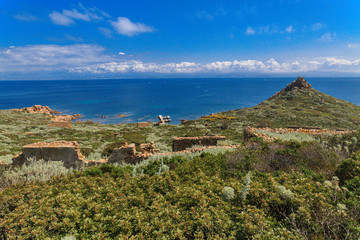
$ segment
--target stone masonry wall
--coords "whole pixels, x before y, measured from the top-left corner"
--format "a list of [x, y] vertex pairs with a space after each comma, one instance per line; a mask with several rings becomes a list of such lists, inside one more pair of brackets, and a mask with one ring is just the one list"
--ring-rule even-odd
[[83, 163], [85, 158], [80, 152], [78, 143], [74, 141], [70, 142], [66, 141], [56, 141], [51, 143], [41, 142], [27, 145], [22, 148], [22, 153], [13, 158], [13, 165], [21, 165], [28, 162], [31, 159], [41, 160], [42, 159], [45, 161], [62, 161], [64, 166], [68, 168], [79, 168]]
[[125, 145], [119, 148], [115, 148], [112, 153], [109, 159], [108, 160], [109, 163], [119, 163], [123, 162], [131, 164], [134, 164], [139, 162], [144, 158], [136, 155], [136, 151], [135, 144], [130, 144], [129, 146], [126, 142]]
[[173, 152], [182, 151], [193, 146], [193, 145], [212, 146], [216, 146], [218, 140], [224, 140], [227, 138], [224, 136], [204, 136], [202, 137], [180, 137], [174, 138], [172, 144], [172, 148]]

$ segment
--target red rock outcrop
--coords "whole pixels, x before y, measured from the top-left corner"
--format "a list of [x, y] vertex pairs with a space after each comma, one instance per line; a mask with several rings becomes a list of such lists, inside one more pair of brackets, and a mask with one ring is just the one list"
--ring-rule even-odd
[[53, 115], [52, 118], [52, 123], [49, 125], [47, 125], [53, 127], [68, 128], [72, 128], [71, 124], [71, 121], [76, 119], [81, 118], [81, 114], [77, 114], [73, 115]]
[[50, 109], [50, 107], [46, 106], [39, 105], [35, 105], [31, 107], [27, 107], [19, 109], [13, 109], [14, 111], [18, 111], [30, 113], [43, 113], [49, 115], [51, 115], [52, 122], [53, 123], [48, 126], [56, 127], [69, 128], [71, 128], [71, 124], [70, 126], [71, 121], [81, 118], [81, 114], [67, 115], [58, 115], [58, 114], [62, 113], [55, 110]]
[[77, 119], [81, 118], [81, 114], [76, 114], [72, 115], [54, 115], [52, 118], [53, 121], [57, 121], [59, 122], [63, 121], [64, 122], [70, 122]]
[[27, 107], [19, 109], [13, 109], [13, 110], [25, 112], [32, 113], [43, 113], [51, 115], [54, 114], [58, 114], [62, 113], [55, 110], [50, 109], [50, 107], [46, 106], [39, 105], [35, 105], [31, 107]]
[[298, 77], [296, 80], [289, 84], [282, 90], [280, 91], [285, 91], [285, 92], [294, 90], [295, 89], [310, 89], [312, 88], [311, 84], [308, 83], [304, 78], [305, 77]]

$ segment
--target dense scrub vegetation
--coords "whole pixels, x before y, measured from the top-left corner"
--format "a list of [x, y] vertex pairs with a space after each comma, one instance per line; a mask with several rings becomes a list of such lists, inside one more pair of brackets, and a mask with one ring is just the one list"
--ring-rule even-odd
[[132, 238], [147, 239], [161, 238], [168, 239], [358, 239], [360, 235], [360, 152], [353, 153], [351, 157], [343, 160], [336, 152], [323, 151], [320, 144], [289, 142], [267, 143], [253, 143], [245, 146], [232, 153], [216, 154], [205, 153], [191, 157], [176, 156], [171, 158], [156, 159], [136, 166], [124, 165], [105, 165], [89, 168], [69, 174], [55, 177], [48, 181], [39, 181], [35, 183], [10, 186], [0, 193], [0, 229], [2, 235], [12, 239], [19, 237], [24, 239], [39, 238], [59, 238], [67, 236], [73, 236], [79, 239], [128, 239]]
[[63, 168], [59, 163], [31, 162], [29, 166], [16, 167], [8, 165], [0, 165], [0, 239], [360, 239], [360, 131], [342, 135], [311, 136], [299, 134], [278, 135], [270, 133], [279, 140], [265, 144], [261, 138], [254, 138], [248, 143], [243, 143], [243, 130], [245, 126], [264, 127], [277, 127], [300, 126], [336, 129], [359, 130], [360, 116], [360, 107], [319, 92], [311, 88], [295, 88], [290, 91], [282, 91], [254, 107], [205, 116], [197, 120], [191, 120], [177, 126], [171, 125], [137, 128], [135, 124], [120, 124], [102, 125], [91, 122], [72, 123], [73, 129], [50, 128], [50, 117], [42, 114], [34, 114], [12, 111], [0, 111], [0, 160], [9, 164], [14, 154], [20, 153], [22, 145], [42, 141], [50, 142], [58, 140], [77, 141], [83, 154], [89, 159], [96, 160], [110, 155], [113, 148], [119, 147], [126, 142], [139, 144], [153, 141], [162, 152], [170, 152], [172, 137], [189, 136], [224, 135], [228, 140], [222, 144], [242, 144], [238, 149], [210, 149], [202, 153], [179, 153], [170, 157], [154, 156], [135, 165], [105, 164], [75, 171]]

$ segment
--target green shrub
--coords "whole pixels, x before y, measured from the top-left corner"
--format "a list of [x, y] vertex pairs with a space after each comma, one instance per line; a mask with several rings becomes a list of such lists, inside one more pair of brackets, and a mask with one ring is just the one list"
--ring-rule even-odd
[[287, 200], [291, 200], [292, 199], [294, 195], [291, 191], [291, 190], [286, 189], [284, 186], [279, 185], [277, 188], [278, 191], [281, 197]]
[[[241, 176], [244, 171], [255, 170], [263, 172], [268, 172], [281, 171], [290, 172], [295, 170], [308, 172], [311, 176], [312, 172], [325, 175], [327, 177], [333, 176], [338, 162], [339, 162], [339, 157], [335, 153], [324, 150], [318, 142], [306, 142], [302, 143], [296, 142], [278, 142], [266, 143], [252, 143], [244, 147], [239, 149], [235, 152], [228, 155], [226, 164], [228, 172], [234, 176], [238, 175]], [[317, 178], [321, 178], [320, 176], [316, 176]]]
[[30, 160], [30, 164], [26, 165], [25, 164], [20, 167], [16, 168], [12, 168], [3, 172], [1, 176], [1, 182], [0, 189], [7, 187], [11, 185], [20, 184], [24, 184], [28, 182], [47, 181], [51, 179], [51, 177], [56, 176], [65, 175], [72, 172], [72, 169], [68, 169], [64, 167], [62, 162], [50, 161], [46, 162], [42, 160]]
[[239, 199], [240, 197], [241, 202], [245, 201], [250, 189], [251, 179], [251, 173], [249, 172], [246, 176], [244, 180], [244, 186], [241, 191], [240, 194]]
[[87, 157], [91, 154], [95, 152], [92, 148], [80, 148], [80, 152], [86, 157]]
[[233, 188], [231, 187], [224, 187], [222, 193], [223, 197], [225, 201], [229, 201], [235, 198], [235, 192]]
[[94, 177], [96, 176], [100, 177], [105, 175], [107, 174], [112, 177], [115, 178], [124, 177], [125, 174], [129, 174], [128, 175], [132, 172], [133, 168], [132, 166], [125, 166], [110, 164], [101, 164], [103, 165], [90, 167], [82, 171], [82, 175], [85, 176], [90, 176]]
[[336, 174], [340, 180], [341, 183], [343, 183], [348, 180], [352, 179], [355, 177], [360, 177], [360, 160], [356, 158], [349, 158], [351, 159], [346, 159], [341, 162], [338, 167], [336, 171]]
[[110, 156], [115, 148], [119, 148], [124, 145], [125, 141], [117, 141], [106, 145], [101, 154], [101, 156], [105, 157], [106, 156]]

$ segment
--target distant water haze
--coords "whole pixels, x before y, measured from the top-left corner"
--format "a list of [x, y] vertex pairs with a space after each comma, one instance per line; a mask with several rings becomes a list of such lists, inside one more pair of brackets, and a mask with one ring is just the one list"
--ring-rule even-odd
[[[195, 119], [212, 113], [254, 106], [270, 97], [297, 78], [221, 78], [149, 79], [96, 80], [32, 81], [0, 81], [0, 109], [20, 108], [35, 105], [44, 105], [67, 114], [82, 114], [82, 120], [89, 120], [102, 123], [123, 123], [147, 121], [156, 122], [158, 115], [170, 115], [174, 124], [178, 124], [181, 119]], [[316, 89], [332, 96], [360, 105], [360, 78], [304, 78]], [[119, 117], [119, 115], [126, 115], [126, 117]]]

